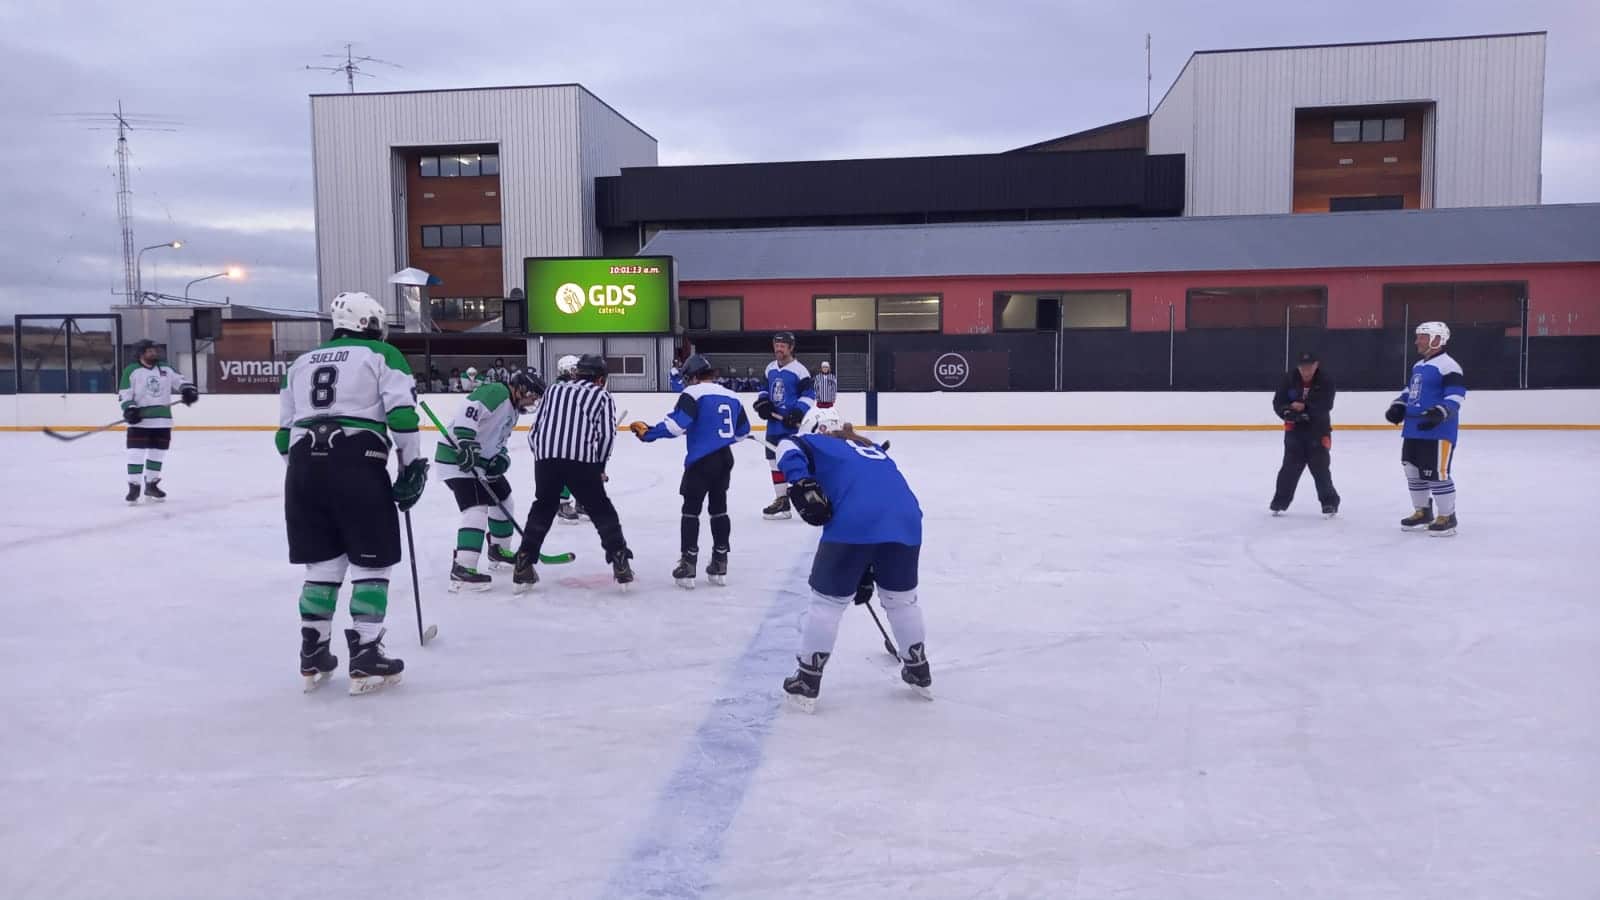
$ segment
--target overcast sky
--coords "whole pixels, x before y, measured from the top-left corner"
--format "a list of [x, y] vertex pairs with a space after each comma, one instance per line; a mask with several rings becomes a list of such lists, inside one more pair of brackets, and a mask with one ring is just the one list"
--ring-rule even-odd
[[1157, 102], [1193, 50], [1548, 29], [1543, 169], [1545, 202], [1600, 202], [1600, 4], [1592, 0], [1293, 3], [1259, 0], [1205, 3], [1090, 0], [958, 2], [650, 2], [641, 4], [386, 0], [368, 3], [199, 0], [0, 0], [0, 48], [5, 56], [0, 115], [6, 134], [0, 189], [0, 312], [104, 311], [121, 285], [120, 239], [116, 218], [114, 135], [65, 114], [112, 111], [177, 119], [177, 131], [132, 134], [136, 247], [179, 238], [185, 247], [145, 253], [145, 288], [181, 295], [186, 281], [238, 264], [249, 273], [242, 283], [217, 279], [196, 286], [195, 295], [279, 307], [316, 306], [308, 94], [344, 90], [343, 76], [304, 69], [353, 40], [357, 50], [404, 66], [371, 65], [357, 90], [400, 90], [579, 81], [658, 139], [662, 164], [999, 151], [1145, 112], [1144, 34], [1154, 32], [1154, 96]]

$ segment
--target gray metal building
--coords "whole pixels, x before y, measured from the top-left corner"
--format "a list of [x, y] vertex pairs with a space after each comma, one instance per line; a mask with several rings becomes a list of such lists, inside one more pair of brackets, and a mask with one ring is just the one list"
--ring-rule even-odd
[[1236, 215], [1284, 213], [1293, 210], [1297, 114], [1308, 110], [1382, 108], [1416, 110], [1422, 123], [1421, 208], [1539, 204], [1546, 39], [1543, 32], [1530, 33], [1374, 43], [1198, 52], [1193, 54], [1150, 118], [1148, 152], [1186, 155], [1187, 215]]

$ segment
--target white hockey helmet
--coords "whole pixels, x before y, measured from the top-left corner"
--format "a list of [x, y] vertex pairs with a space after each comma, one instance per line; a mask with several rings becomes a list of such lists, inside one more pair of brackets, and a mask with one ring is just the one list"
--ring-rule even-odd
[[568, 354], [560, 358], [557, 363], [557, 375], [571, 376], [579, 363], [580, 357], [576, 355]]
[[837, 411], [832, 408], [812, 407], [803, 418], [799, 430], [799, 434], [823, 434], [841, 431], [843, 427], [843, 422]]
[[1448, 325], [1441, 321], [1427, 321], [1419, 324], [1414, 333], [1418, 335], [1428, 335], [1431, 339], [1429, 345], [1431, 349], [1437, 349], [1446, 345], [1450, 339], [1451, 334]]
[[387, 334], [386, 310], [379, 301], [366, 292], [340, 292], [330, 304], [330, 315], [334, 329], [343, 329], [381, 339]]
[[478, 377], [478, 370], [472, 366], [468, 366], [463, 373], [463, 377], [467, 380], [476, 381]]

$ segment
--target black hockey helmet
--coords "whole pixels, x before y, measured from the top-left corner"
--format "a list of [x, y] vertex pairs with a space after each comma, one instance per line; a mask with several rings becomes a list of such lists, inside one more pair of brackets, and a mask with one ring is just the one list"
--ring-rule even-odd
[[542, 396], [546, 389], [546, 385], [536, 372], [529, 370], [517, 372], [509, 379], [508, 386], [515, 390], [520, 390], [536, 398]]
[[787, 343], [792, 350], [797, 346], [795, 335], [789, 331], [781, 331], [774, 334], [772, 338], [773, 343]]
[[681, 369], [681, 373], [685, 379], [693, 379], [707, 375], [715, 375], [719, 369], [705, 356], [698, 354], [694, 354], [685, 361]]
[[153, 340], [147, 339], [142, 339], [132, 344], [132, 358], [135, 360], [141, 360], [146, 351], [157, 346]]
[[593, 381], [607, 377], [609, 373], [604, 358], [594, 354], [582, 354], [573, 368], [574, 375], [580, 379]]

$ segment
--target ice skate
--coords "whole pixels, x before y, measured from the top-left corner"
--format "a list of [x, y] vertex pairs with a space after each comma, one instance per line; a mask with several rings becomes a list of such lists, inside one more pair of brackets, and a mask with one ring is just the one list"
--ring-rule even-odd
[[682, 554], [672, 573], [673, 578], [678, 587], [691, 590], [696, 587], [696, 569], [697, 555], [691, 552]]
[[1428, 526], [1427, 531], [1430, 536], [1439, 537], [1455, 536], [1457, 529], [1457, 519], [1455, 514], [1440, 515]]
[[773, 503], [764, 508], [762, 512], [764, 518], [768, 520], [787, 519], [792, 518], [791, 505], [788, 496], [776, 497]]
[[575, 501], [569, 498], [562, 501], [558, 513], [558, 518], [563, 524], [572, 525], [576, 525], [580, 521], [578, 512]]
[[453, 563], [450, 575], [449, 591], [453, 593], [463, 590], [478, 592], [485, 591], [492, 587], [492, 579], [489, 575], [480, 573], [476, 569], [468, 568], [457, 563]]
[[624, 591], [628, 590], [628, 586], [634, 579], [634, 574], [628, 561], [632, 556], [632, 552], [625, 547], [608, 556], [608, 560], [612, 563], [614, 578]]
[[504, 567], [511, 567], [515, 565], [515, 552], [509, 548], [501, 545], [491, 545], [488, 550], [487, 555], [490, 570], [497, 570]]
[[534, 556], [520, 552], [515, 555], [513, 564], [514, 568], [512, 577], [513, 585], [513, 593], [518, 595], [523, 594], [532, 589], [539, 581], [539, 577], [534, 567]]
[[329, 639], [321, 637], [320, 632], [315, 628], [302, 626], [302, 646], [300, 652], [300, 672], [304, 680], [303, 690], [307, 693], [314, 691], [330, 678], [333, 671], [337, 668], [338, 660], [329, 649]]
[[139, 484], [135, 482], [128, 485], [125, 501], [130, 504], [138, 504], [141, 494], [141, 488]]
[[813, 713], [820, 690], [820, 679], [830, 653], [818, 652], [813, 654], [811, 662], [807, 663], [803, 658], [797, 656], [798, 667], [795, 674], [785, 679], [783, 687], [791, 704], [801, 711], [808, 713]]
[[931, 688], [931, 671], [922, 642], [908, 647], [901, 671], [902, 680], [920, 696], [929, 700], [933, 699]]
[[1415, 509], [1413, 513], [1399, 521], [1402, 529], [1408, 531], [1421, 531], [1428, 527], [1434, 520], [1431, 504], [1427, 507], [1420, 507]]
[[1337, 504], [1322, 504], [1321, 510], [1324, 518], [1331, 519], [1337, 517], [1338, 513], [1338, 508]]
[[401, 659], [385, 657], [381, 642], [387, 630], [381, 630], [372, 641], [363, 644], [357, 631], [348, 628], [345, 633], [350, 654], [349, 671], [351, 682], [349, 693], [353, 695], [368, 693], [401, 683], [404, 664]]
[[713, 548], [711, 559], [706, 568], [707, 581], [715, 585], [722, 586], [726, 585], [728, 550], [724, 549]]
[[167, 494], [159, 487], [160, 479], [150, 479], [145, 482], [144, 492], [146, 497], [151, 500], [159, 502], [166, 500]]

